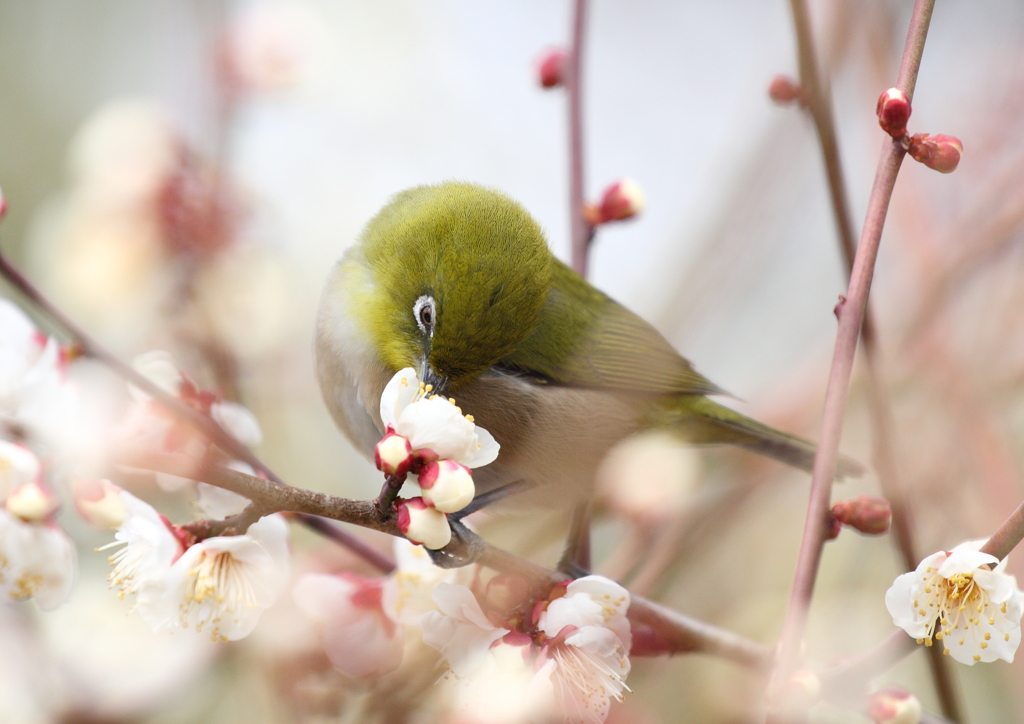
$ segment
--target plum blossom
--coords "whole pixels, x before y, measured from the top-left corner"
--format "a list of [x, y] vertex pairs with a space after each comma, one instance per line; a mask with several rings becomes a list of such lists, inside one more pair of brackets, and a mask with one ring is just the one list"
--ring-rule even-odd
[[440, 610], [426, 613], [421, 620], [424, 642], [441, 652], [449, 665], [450, 675], [445, 678], [457, 688], [459, 706], [470, 711], [471, 718], [498, 722], [489, 709], [494, 699], [479, 696], [479, 692], [516, 687], [514, 698], [524, 708], [516, 715], [529, 721], [548, 721], [552, 707], [568, 722], [602, 722], [607, 718], [611, 699], [621, 700], [630, 666], [628, 655], [632, 637], [626, 615], [629, 605], [629, 593], [615, 582], [600, 576], [588, 576], [567, 584], [563, 596], [557, 587], [553, 599], [537, 607], [536, 627], [525, 632], [494, 625], [501, 612], [486, 613], [469, 588], [440, 583], [433, 594]]
[[369, 579], [350, 574], [336, 575], [313, 573], [302, 576], [293, 590], [294, 600], [310, 617], [322, 625], [324, 649], [334, 666], [351, 678], [368, 679], [393, 671], [401, 664], [404, 645], [404, 627], [391, 618], [384, 609], [383, 602], [384, 579]]
[[417, 625], [424, 614], [437, 608], [433, 598], [434, 589], [442, 582], [467, 586], [473, 577], [473, 566], [451, 569], [444, 569], [434, 565], [428, 553], [420, 546], [401, 539], [395, 539], [393, 549], [396, 565], [395, 571], [387, 577], [382, 592], [382, 604], [389, 617], [398, 622], [407, 625]]
[[951, 551], [940, 551], [925, 558], [914, 571], [900, 575], [886, 593], [885, 602], [894, 622], [920, 643], [931, 646], [932, 637], [943, 642], [944, 653], [967, 665], [1001, 659], [1011, 662], [1020, 643], [1024, 595], [1018, 587], [1015, 577], [1006, 573], [1007, 561], [979, 551], [985, 540], [961, 543]]
[[55, 340], [40, 333], [20, 309], [5, 299], [0, 299], [0, 422], [22, 430], [26, 433], [63, 441], [77, 417], [78, 396], [75, 388], [68, 383], [66, 374], [70, 353]]
[[419, 380], [414, 369], [410, 367], [399, 371], [389, 382], [382, 393], [380, 405], [381, 420], [386, 429], [407, 438], [413, 451], [431, 450], [435, 459], [449, 459], [470, 468], [480, 467], [496, 460], [500, 447], [488, 431], [474, 424], [471, 416], [464, 415], [451, 399], [434, 394]]
[[145, 579], [138, 590], [138, 611], [155, 631], [171, 631], [180, 628], [208, 634], [213, 641], [239, 640], [252, 632], [263, 609], [272, 605], [287, 581], [289, 569], [288, 528], [284, 517], [275, 513], [251, 525], [245, 535], [211, 537], [189, 546], [162, 576]]
[[0, 507], [0, 596], [9, 600], [20, 601], [31, 599], [43, 610], [52, 610], [67, 600], [72, 588], [77, 566], [76, 552], [72, 541], [52, 519], [56, 504], [52, 502], [52, 493], [43, 490], [33, 491], [28, 487], [38, 487], [35, 482], [14, 491], [4, 507]]

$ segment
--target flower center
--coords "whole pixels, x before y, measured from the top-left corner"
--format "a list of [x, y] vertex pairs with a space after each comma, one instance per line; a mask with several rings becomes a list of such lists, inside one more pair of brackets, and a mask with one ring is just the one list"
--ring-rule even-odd
[[189, 580], [179, 610], [179, 619], [183, 628], [187, 628], [194, 623], [197, 631], [202, 632], [205, 627], [210, 626], [211, 641], [228, 640], [221, 633], [221, 624], [226, 617], [244, 610], [258, 607], [256, 595], [248, 578], [244, 573], [244, 566], [228, 552], [212, 554], [204, 552], [194, 567], [188, 571]]

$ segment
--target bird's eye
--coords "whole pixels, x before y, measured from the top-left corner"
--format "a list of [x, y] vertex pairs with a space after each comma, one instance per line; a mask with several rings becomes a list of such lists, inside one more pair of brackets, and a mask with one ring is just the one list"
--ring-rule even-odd
[[422, 295], [416, 301], [413, 308], [413, 315], [420, 330], [425, 333], [430, 333], [435, 323], [436, 311], [436, 303], [433, 297], [429, 295]]

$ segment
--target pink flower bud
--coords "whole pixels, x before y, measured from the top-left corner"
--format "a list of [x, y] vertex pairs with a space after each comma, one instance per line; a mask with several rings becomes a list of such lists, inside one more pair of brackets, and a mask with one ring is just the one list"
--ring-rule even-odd
[[908, 153], [916, 160], [934, 170], [944, 173], [950, 173], [956, 169], [963, 151], [963, 146], [961, 141], [955, 137], [942, 134], [916, 134], [909, 139]]
[[822, 685], [820, 679], [812, 670], [796, 670], [785, 684], [782, 694], [782, 703], [784, 711], [795, 712], [805, 711], [816, 704], [821, 699]]
[[825, 533], [825, 540], [835, 540], [839, 535], [842, 528], [842, 524], [830, 510], [828, 516], [828, 521]]
[[85, 520], [92, 526], [103, 529], [115, 529], [120, 527], [127, 517], [127, 509], [120, 495], [121, 489], [107, 480], [86, 479], [76, 481], [73, 488], [73, 498], [76, 509]]
[[628, 219], [642, 212], [646, 204], [645, 196], [641, 187], [633, 180], [629, 178], [624, 178], [608, 187], [604, 192], [600, 205], [586, 205], [584, 213], [589, 223], [593, 225]]
[[414, 460], [410, 443], [407, 438], [389, 430], [383, 439], [376, 444], [374, 458], [376, 467], [386, 475], [400, 477], [407, 473]]
[[839, 502], [832, 507], [831, 512], [836, 520], [861, 532], [870, 535], [879, 535], [888, 531], [891, 524], [892, 514], [891, 507], [888, 501], [882, 498], [870, 496], [861, 496], [856, 498]]
[[913, 694], [899, 687], [888, 687], [868, 696], [868, 715], [877, 724], [917, 724], [921, 721], [922, 709], [920, 702]]
[[902, 90], [895, 88], [890, 88], [879, 96], [876, 111], [880, 125], [884, 131], [894, 138], [900, 138], [906, 135], [908, 122], [911, 114], [911, 106], [909, 98]]
[[472, 501], [475, 495], [475, 488], [470, 469], [452, 460], [441, 460], [437, 462], [431, 462], [424, 466], [418, 480], [424, 501], [430, 506], [444, 513], [453, 513], [463, 509]]
[[546, 89], [557, 87], [562, 85], [564, 81], [564, 70], [567, 57], [567, 53], [562, 49], [551, 49], [542, 54], [538, 60], [536, 66], [539, 81], [542, 87]]
[[437, 550], [443, 548], [451, 541], [451, 530], [445, 514], [429, 506], [419, 497], [407, 500], [400, 499], [397, 503], [398, 527], [410, 542], [421, 545], [432, 550]]
[[768, 90], [770, 98], [777, 103], [785, 105], [801, 98], [803, 90], [801, 86], [790, 78], [783, 75], [778, 75], [772, 81]]
[[44, 487], [42, 483], [34, 481], [20, 486], [11, 493], [6, 502], [6, 508], [12, 514], [28, 522], [42, 522], [50, 518], [60, 505], [58, 497], [50, 490]]
[[4, 217], [7, 211], [7, 204], [6, 199], [1, 188], [0, 191], [0, 220]]

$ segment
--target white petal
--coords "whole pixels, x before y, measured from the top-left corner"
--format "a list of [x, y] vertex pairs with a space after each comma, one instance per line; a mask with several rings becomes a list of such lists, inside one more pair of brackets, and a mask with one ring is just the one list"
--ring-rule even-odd
[[226, 401], [214, 403], [211, 407], [210, 414], [217, 423], [238, 440], [247, 446], [252, 447], [260, 445], [263, 439], [260, 425], [252, 412], [242, 405]]
[[[158, 387], [172, 395], [177, 396], [180, 390], [182, 381], [182, 374], [174, 362], [170, 353], [162, 350], [153, 350], [133, 358], [132, 367]], [[140, 402], [150, 399], [149, 395], [133, 385], [129, 385], [129, 392], [135, 400]]]
[[314, 620], [322, 623], [333, 616], [345, 617], [352, 608], [351, 597], [357, 586], [351, 581], [341, 576], [328, 574], [310, 573], [301, 576], [293, 589], [293, 598], [302, 610]]
[[471, 623], [481, 628], [490, 629], [494, 628], [487, 618], [474, 595], [468, 587], [442, 582], [435, 587], [433, 594], [433, 599], [442, 613], [457, 620]]
[[585, 650], [595, 655], [602, 657], [613, 656], [622, 650], [622, 643], [616, 634], [609, 629], [598, 626], [585, 626], [565, 639], [565, 643]]
[[489, 464], [497, 458], [500, 450], [500, 446], [490, 433], [485, 429], [479, 426], [475, 426], [475, 433], [477, 437], [478, 448], [464, 464], [468, 467], [473, 468], [481, 467]]
[[396, 427], [396, 431], [408, 438], [413, 450], [426, 449], [432, 450], [441, 458], [451, 459], [463, 463], [477, 453], [475, 429], [475, 425], [467, 419], [454, 404], [439, 396], [428, 399], [421, 399], [409, 405], [401, 412]]
[[1014, 596], [1015, 588], [1013, 580], [1007, 574], [981, 569], [980, 569], [974, 572], [974, 580], [978, 585], [989, 593], [990, 600], [994, 603], [1001, 603], [1008, 600]]
[[403, 658], [404, 638], [401, 634], [401, 629], [393, 625], [389, 632], [379, 615], [371, 611], [362, 611], [360, 615], [340, 625], [334, 622], [324, 627], [324, 648], [335, 667], [351, 677], [358, 679], [372, 678], [397, 669]]
[[382, 394], [380, 402], [380, 417], [385, 428], [390, 427], [394, 428], [402, 411], [411, 401], [419, 389], [419, 380], [413, 368], [407, 367], [395, 374], [387, 384]]
[[938, 569], [939, 575], [948, 578], [958, 574], [971, 573], [982, 566], [989, 564], [998, 563], [998, 559], [994, 556], [977, 551], [958, 547], [959, 549], [955, 549], [942, 565]]
[[41, 473], [41, 464], [33, 452], [25, 446], [0, 439], [0, 502], [7, 498], [11, 491], [24, 484], [36, 481]]
[[885, 603], [895, 625], [903, 629], [913, 638], [921, 638], [927, 635], [928, 629], [931, 622], [919, 617], [913, 605], [915, 593], [921, 578], [920, 565], [917, 571], [905, 573], [897, 577], [892, 585], [887, 591], [885, 597]]
[[249, 502], [245, 497], [225, 489], [199, 482], [196, 487], [197, 498], [196, 506], [202, 515], [206, 518], [218, 520], [222, 520], [242, 512], [248, 506]]
[[77, 568], [77, 559], [74, 546], [63, 530], [54, 524], [40, 524], [23, 522], [0, 507], [0, 593], [5, 599], [18, 600], [33, 599], [42, 610], [52, 610], [64, 602], [70, 594]]

